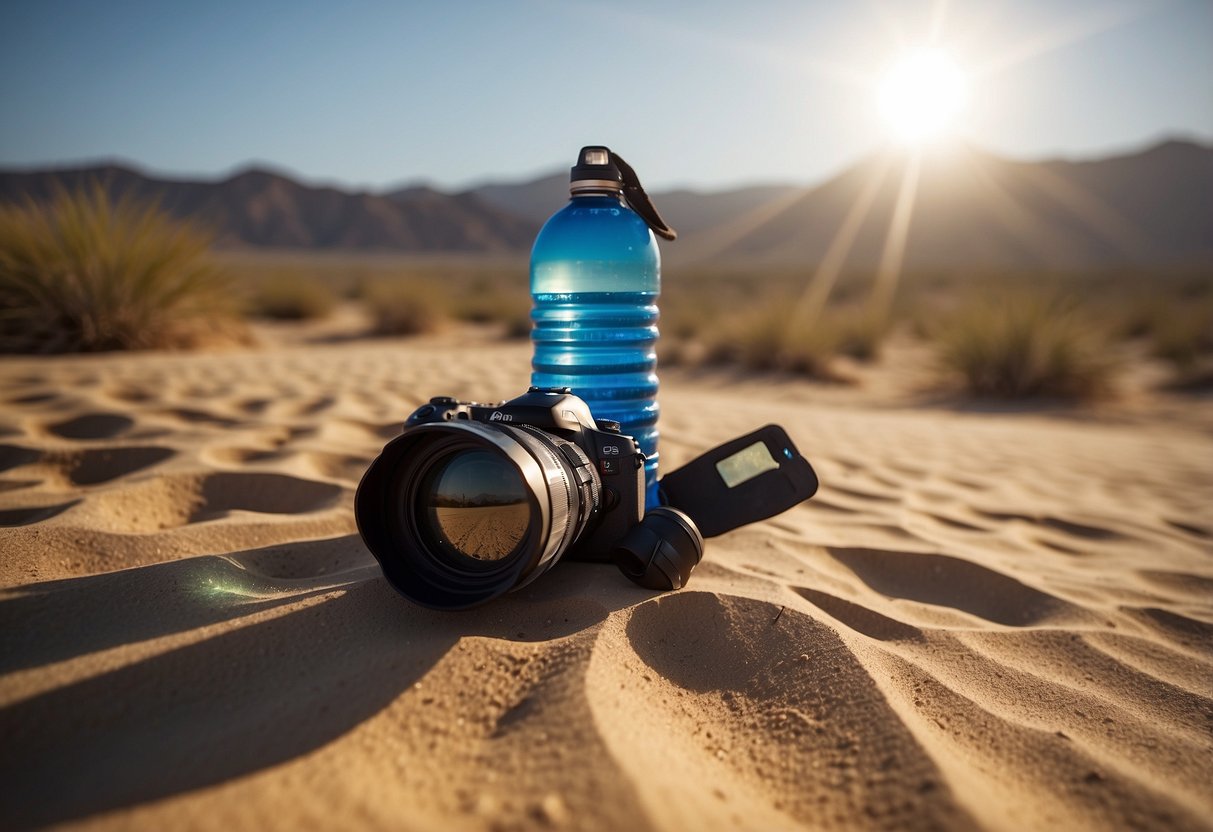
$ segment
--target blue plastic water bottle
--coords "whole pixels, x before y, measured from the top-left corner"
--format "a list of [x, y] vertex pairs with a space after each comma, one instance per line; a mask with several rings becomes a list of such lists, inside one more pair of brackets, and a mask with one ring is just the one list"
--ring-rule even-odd
[[588, 146], [581, 149], [578, 164], [571, 169], [571, 201], [545, 223], [534, 244], [531, 257], [531, 280], [533, 332], [532, 385], [546, 387], [568, 387], [587, 402], [595, 418], [619, 421], [623, 433], [634, 437], [646, 455], [646, 502], [649, 508], [657, 505], [658, 419], [656, 360], [660, 256], [654, 233], [670, 241], [677, 235], [658, 215], [630, 165], [604, 146]]

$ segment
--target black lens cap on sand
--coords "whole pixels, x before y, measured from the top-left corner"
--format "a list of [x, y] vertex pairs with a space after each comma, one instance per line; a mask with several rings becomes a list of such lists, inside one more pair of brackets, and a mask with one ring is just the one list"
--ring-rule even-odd
[[630, 530], [612, 551], [611, 558], [627, 577], [643, 587], [663, 591], [677, 590], [686, 584], [694, 567], [700, 562], [704, 549], [704, 538], [688, 515], [672, 507], [658, 507], [647, 512], [641, 522]]

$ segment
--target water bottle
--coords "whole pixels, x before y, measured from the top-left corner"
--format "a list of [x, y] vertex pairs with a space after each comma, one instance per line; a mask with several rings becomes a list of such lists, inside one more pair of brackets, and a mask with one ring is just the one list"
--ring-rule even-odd
[[531, 261], [533, 339], [532, 386], [567, 387], [587, 402], [595, 419], [618, 421], [623, 433], [634, 437], [645, 454], [646, 504], [650, 508], [657, 506], [658, 453], [656, 347], [661, 256], [653, 233], [672, 241], [676, 233], [660, 218], [629, 164], [604, 146], [584, 146], [570, 176], [571, 201], [546, 222], [533, 245]]

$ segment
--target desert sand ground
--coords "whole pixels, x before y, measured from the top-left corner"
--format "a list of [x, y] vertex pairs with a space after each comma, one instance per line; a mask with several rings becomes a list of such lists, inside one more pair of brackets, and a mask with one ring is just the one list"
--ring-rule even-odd
[[466, 614], [416, 608], [391, 591], [355, 532], [351, 495], [367, 463], [415, 405], [438, 393], [483, 399], [511, 397], [526, 387], [529, 347], [446, 335], [406, 341], [308, 343], [273, 331], [265, 347], [204, 353], [0, 360], [0, 828], [55, 824], [104, 829], [388, 828], [393, 829], [1115, 829], [1213, 829], [1213, 402], [1132, 394], [1105, 408], [1016, 412], [959, 408], [878, 378], [852, 388], [670, 373], [663, 375], [663, 463], [668, 470], [719, 442], [771, 421], [787, 426], [823, 482], [815, 500], [772, 520], [714, 539], [687, 589], [662, 596], [632, 586], [610, 566], [564, 564], [524, 590]]

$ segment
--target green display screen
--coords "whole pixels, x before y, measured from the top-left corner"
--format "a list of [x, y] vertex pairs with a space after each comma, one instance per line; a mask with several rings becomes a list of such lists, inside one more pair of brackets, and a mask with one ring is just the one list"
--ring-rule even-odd
[[731, 489], [767, 471], [778, 469], [779, 465], [772, 456], [764, 443], [759, 441], [716, 463], [716, 467], [726, 485]]

